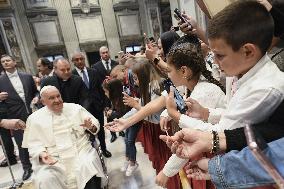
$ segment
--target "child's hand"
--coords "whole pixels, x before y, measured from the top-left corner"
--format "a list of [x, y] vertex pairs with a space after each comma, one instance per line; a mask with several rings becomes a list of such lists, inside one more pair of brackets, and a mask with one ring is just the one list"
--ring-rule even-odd
[[162, 187], [166, 188], [167, 183], [169, 178], [161, 171], [160, 171], [158, 175], [156, 177], [156, 181], [155, 181], [157, 185]]

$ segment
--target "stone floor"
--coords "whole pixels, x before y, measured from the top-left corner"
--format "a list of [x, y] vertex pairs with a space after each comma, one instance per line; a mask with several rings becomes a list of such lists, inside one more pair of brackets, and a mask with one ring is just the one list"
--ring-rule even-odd
[[[119, 137], [114, 143], [109, 143], [110, 137], [109, 131], [106, 131], [106, 138], [108, 150], [112, 152], [113, 156], [110, 158], [106, 159], [106, 163], [108, 168], [109, 176], [110, 180], [108, 189], [160, 189], [162, 188], [155, 185], [155, 171], [152, 167], [151, 163], [148, 158], [147, 154], [144, 153], [142, 147], [140, 143], [136, 143], [137, 149], [137, 160], [139, 164], [139, 167], [135, 173], [130, 177], [126, 177], [123, 172], [120, 171], [121, 166], [123, 165], [125, 148], [123, 138]], [[12, 183], [11, 175], [9, 173], [9, 168], [0, 168], [0, 188], [8, 188]], [[20, 163], [12, 166], [12, 169], [16, 179], [20, 180], [23, 172]], [[30, 180], [24, 183], [26, 184], [21, 188], [26, 189], [34, 189]], [[3, 158], [3, 151], [0, 145], [0, 159]]]

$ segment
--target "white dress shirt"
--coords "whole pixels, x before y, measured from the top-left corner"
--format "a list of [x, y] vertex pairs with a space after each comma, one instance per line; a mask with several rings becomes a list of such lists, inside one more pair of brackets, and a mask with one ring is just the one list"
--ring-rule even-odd
[[25, 102], [25, 94], [23, 86], [22, 81], [21, 81], [19, 76], [17, 70], [13, 73], [10, 73], [6, 71], [6, 73], [8, 77], [14, 88], [22, 100]]
[[260, 59], [258, 63], [237, 81], [237, 91], [231, 99], [228, 104], [226, 110], [222, 116], [219, 123], [214, 125], [210, 123], [206, 123], [202, 121], [184, 115], [180, 116], [179, 125], [182, 128], [192, 128], [196, 129], [209, 131], [210, 130], [222, 131], [227, 130], [243, 127], [247, 124], [255, 124], [263, 121], [268, 118], [283, 100], [284, 98], [284, 73], [280, 71], [267, 55], [266, 55]]
[[82, 79], [84, 81], [83, 75], [82, 71], [84, 71], [85, 74], [87, 78], [87, 79], [89, 83], [89, 78], [88, 73], [86, 67], [83, 68], [85, 69], [81, 70], [76, 67], [75, 68], [77, 71], [79, 75]]
[[111, 70], [111, 59], [110, 59], [107, 61], [106, 61], [102, 59], [103, 60], [101, 60], [106, 70], [107, 70], [107, 63], [108, 61], [109, 70]]

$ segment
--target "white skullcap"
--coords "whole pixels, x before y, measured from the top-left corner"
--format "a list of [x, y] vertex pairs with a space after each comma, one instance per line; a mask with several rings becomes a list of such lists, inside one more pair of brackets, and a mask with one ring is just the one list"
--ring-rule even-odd
[[40, 93], [40, 97], [42, 97], [42, 93], [49, 89], [53, 88], [57, 88], [55, 86], [47, 85], [48, 86], [44, 86], [42, 89], [41, 87]]

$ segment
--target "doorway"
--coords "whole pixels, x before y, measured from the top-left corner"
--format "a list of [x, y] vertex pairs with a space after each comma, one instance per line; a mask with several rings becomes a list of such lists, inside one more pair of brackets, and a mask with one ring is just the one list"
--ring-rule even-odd
[[92, 52], [86, 52], [87, 57], [88, 59], [89, 65], [90, 67], [96, 63], [96, 62], [100, 61], [101, 57], [100, 56], [99, 51], [96, 51]]

